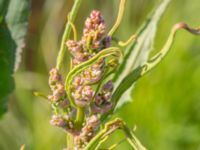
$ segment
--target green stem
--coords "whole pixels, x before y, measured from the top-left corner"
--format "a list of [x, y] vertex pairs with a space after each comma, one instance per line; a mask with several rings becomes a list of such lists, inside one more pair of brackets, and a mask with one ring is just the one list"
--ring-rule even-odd
[[114, 35], [113, 34], [118, 28], [122, 20], [124, 13], [126, 0], [121, 0], [119, 6], [119, 10], [118, 14], [117, 19], [114, 25], [111, 29], [108, 34], [110, 36]]
[[44, 94], [40, 92], [33, 92], [34, 95], [38, 97], [40, 97], [44, 99], [48, 100], [48, 97]]
[[126, 138], [125, 138], [121, 140], [117, 143], [109, 147], [108, 150], [112, 150], [116, 149], [119, 145], [125, 141], [126, 141]]
[[124, 132], [127, 138], [127, 140], [132, 147], [136, 150], [147, 150], [140, 142], [135, 136], [131, 130], [124, 124], [122, 127], [122, 129]]
[[67, 135], [67, 148], [71, 149], [75, 148], [74, 147], [73, 134], [72, 136], [69, 132]]
[[75, 1], [69, 16], [70, 22], [68, 21], [66, 25], [64, 33], [62, 39], [60, 50], [58, 55], [57, 60], [56, 68], [59, 70], [61, 69], [62, 63], [64, 59], [64, 58], [67, 48], [65, 45], [65, 42], [69, 39], [71, 31], [70, 21], [71, 22], [73, 23], [77, 15], [79, 7], [80, 7], [82, 0], [75, 0]]
[[98, 134], [91, 140], [85, 148], [85, 150], [95, 150], [99, 149], [99, 148], [104, 141], [105, 143], [105, 140], [108, 140], [108, 137], [117, 130], [122, 130], [126, 136], [126, 138], [130, 145], [136, 150], [146, 150], [146, 149], [135, 136], [134, 134], [127, 126], [124, 122], [124, 121], [118, 118], [115, 118], [117, 119], [107, 122], [102, 130], [100, 130]]
[[117, 118], [117, 119], [110, 121], [105, 124], [104, 128], [97, 133], [95, 137], [93, 137], [93, 138], [88, 144], [85, 148], [85, 150], [93, 150], [99, 148], [100, 145], [106, 140], [108, 136], [114, 132], [115, 130], [120, 128], [122, 121], [122, 120]]
[[77, 112], [76, 119], [75, 123], [76, 121], [76, 125], [78, 128], [82, 127], [83, 121], [84, 123], [85, 115], [84, 107], [77, 107]]

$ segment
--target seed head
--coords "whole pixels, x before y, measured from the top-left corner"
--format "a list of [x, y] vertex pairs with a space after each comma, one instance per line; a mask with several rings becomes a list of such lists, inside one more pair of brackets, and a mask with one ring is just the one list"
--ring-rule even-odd
[[54, 126], [63, 127], [67, 126], [67, 122], [62, 116], [54, 115], [53, 114], [51, 121], [50, 119], [50, 124]]
[[89, 104], [91, 101], [94, 94], [94, 92], [91, 86], [85, 85], [87, 86], [80, 86], [75, 88], [73, 93], [72, 94], [72, 95], [75, 100], [76, 104], [82, 107], [83, 107]]
[[102, 40], [105, 34], [105, 22], [100, 12], [100, 11], [95, 10], [91, 12], [90, 16], [86, 19], [85, 26], [84, 30], [83, 31], [82, 44], [83, 42], [84, 47], [86, 47], [88, 39], [89, 36], [91, 40], [90, 42], [90, 45], [93, 50], [98, 50], [100, 49], [102, 44]]
[[95, 32], [93, 33], [97, 32], [99, 32], [97, 33], [101, 35], [97, 35], [94, 37], [102, 36], [105, 32], [105, 22], [102, 16], [100, 11], [94, 10], [93, 10], [90, 15], [86, 20], [85, 25], [83, 36], [86, 37], [90, 34], [88, 33]]
[[56, 83], [63, 81], [62, 80], [62, 78], [59, 72], [56, 68], [52, 68], [49, 73], [50, 77], [49, 75], [49, 84], [52, 90], [54, 89]]

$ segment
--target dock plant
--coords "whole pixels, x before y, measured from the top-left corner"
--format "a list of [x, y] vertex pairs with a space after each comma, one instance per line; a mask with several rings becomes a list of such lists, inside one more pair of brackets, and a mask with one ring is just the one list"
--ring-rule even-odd
[[[67, 143], [66, 150], [97, 150], [104, 149], [109, 150], [114, 149], [122, 142], [127, 141], [134, 150], [147, 150], [136, 137], [134, 131], [126, 123], [122, 118], [114, 118], [113, 116], [120, 107], [130, 99], [130, 94], [137, 80], [156, 67], [167, 54], [172, 46], [176, 34], [179, 29], [183, 29], [194, 35], [200, 35], [200, 28], [191, 28], [185, 23], [178, 23], [173, 26], [163, 47], [154, 56], [149, 58], [156, 32], [158, 23], [171, 0], [164, 0], [152, 11], [138, 31], [130, 36], [127, 41], [120, 41], [120, 37], [113, 36], [119, 27], [122, 21], [126, 6], [126, 0], [120, 0], [118, 15], [112, 29], [108, 29], [102, 13], [97, 10], [92, 10], [86, 19], [81, 36], [78, 37], [74, 21], [77, 16], [79, 8], [84, 0], [75, 0], [72, 9], [67, 17], [68, 21], [66, 24], [57, 59], [57, 64], [49, 71], [49, 85], [51, 92], [48, 96], [43, 95], [40, 93], [36, 92], [35, 95], [46, 97], [52, 108], [52, 116], [50, 122], [51, 125], [61, 128], [66, 133], [67, 139]], [[119, 129], [125, 134], [125, 139], [108, 147], [103, 147], [103, 143], [109, 139], [110, 135]], [[64, 71], [63, 63], [66, 58], [66, 53], [70, 54], [70, 70]], [[68, 71], [67, 74], [62, 73]]]

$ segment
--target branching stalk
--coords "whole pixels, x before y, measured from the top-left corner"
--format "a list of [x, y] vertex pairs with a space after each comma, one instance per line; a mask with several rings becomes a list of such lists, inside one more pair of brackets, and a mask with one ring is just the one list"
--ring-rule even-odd
[[110, 121], [106, 123], [104, 128], [101, 130], [99, 132], [91, 141], [86, 147], [85, 150], [90, 150], [97, 149], [97, 145], [99, 148], [101, 141], [103, 141], [107, 138], [114, 132], [119, 129], [123, 131], [124, 132], [126, 136], [128, 141], [135, 150], [146, 150], [146, 149], [139, 141], [134, 135], [132, 132], [121, 119], [117, 118], [114, 120]]
[[76, 126], [77, 128], [81, 128], [85, 118], [85, 114], [84, 109], [83, 107], [77, 107], [77, 111], [76, 122], [75, 120]]
[[[156, 32], [150, 27], [157, 27], [157, 24], [166, 7], [170, 0], [164, 0], [153, 16], [153, 20], [149, 19], [137, 34], [138, 38], [134, 35], [124, 42], [120, 41], [118, 43], [118, 47], [112, 47], [112, 36], [119, 26], [122, 20], [124, 13], [126, 0], [120, 0], [119, 12], [115, 24], [106, 36], [106, 25], [100, 11], [94, 10], [86, 20], [81, 39], [77, 40], [78, 36], [74, 22], [81, 4], [82, 0], [75, 0], [71, 11], [68, 17], [68, 19], [62, 39], [59, 54], [58, 53], [56, 68], [51, 68], [49, 79], [49, 85], [53, 94], [47, 96], [38, 92], [33, 93], [37, 96], [47, 99], [51, 103], [54, 113], [50, 122], [53, 125], [61, 128], [67, 131], [67, 149], [99, 150], [102, 145], [115, 131], [120, 130], [124, 133], [125, 138], [134, 150], [146, 150], [146, 149], [135, 136], [132, 130], [130, 130], [124, 121], [118, 118], [114, 120], [106, 122], [105, 120], [113, 113], [122, 95], [141, 77], [156, 67], [167, 54], [171, 48], [173, 44], [177, 30], [184, 29], [189, 32], [196, 35], [200, 35], [200, 28], [195, 29], [191, 28], [185, 23], [177, 23], [172, 29], [166, 42], [161, 50], [147, 61], [147, 55], [139, 67], [131, 67], [133, 62], [137, 62], [136, 58], [139, 54], [129, 53], [133, 50], [136, 43], [134, 40], [138, 39], [139, 43], [139, 48], [136, 52], [146, 45], [143, 41], [155, 38], [150, 36], [146, 38], [146, 34], [151, 35]], [[70, 61], [70, 70], [65, 79], [65, 83], [63, 83], [61, 72], [62, 65], [65, 55], [67, 49], [68, 49], [72, 57]], [[131, 47], [122, 62], [119, 68], [120, 59], [123, 55], [121, 48], [127, 46], [130, 42], [134, 43]], [[111, 150], [117, 147], [123, 140], [122, 141], [111, 146], [106, 149]], [[69, 40], [71, 32], [73, 29], [73, 40]], [[108, 78], [113, 72], [116, 75], [112, 79]], [[149, 46], [144, 48], [144, 52], [150, 49]], [[127, 69], [123, 69], [128, 66], [124, 64], [130, 64]], [[144, 30], [148, 26], [148, 31]], [[116, 85], [113, 85], [114, 81]]]
[[120, 2], [118, 14], [117, 19], [114, 25], [111, 29], [108, 34], [110, 36], [114, 35], [113, 34], [118, 28], [122, 20], [124, 13], [126, 0], [121, 0]]
[[60, 70], [64, 59], [67, 48], [65, 44], [67, 40], [68, 40], [70, 36], [71, 30], [70, 22], [72, 23], [73, 23], [77, 15], [79, 8], [81, 4], [82, 0], [75, 0], [74, 4], [71, 11], [69, 15], [70, 23], [69, 21], [67, 22], [64, 33], [62, 38], [60, 50], [58, 55], [57, 60], [56, 68], [59, 70]]

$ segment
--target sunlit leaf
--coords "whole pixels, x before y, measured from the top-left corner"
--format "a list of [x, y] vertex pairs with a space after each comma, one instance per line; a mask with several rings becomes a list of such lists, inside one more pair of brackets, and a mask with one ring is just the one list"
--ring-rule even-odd
[[[122, 62], [118, 72], [116, 74], [114, 78], [116, 88], [120, 85], [121, 81], [126, 78], [127, 75], [132, 71], [139, 66], [143, 64], [147, 61], [149, 54], [151, 51], [153, 47], [153, 43], [155, 38], [158, 23], [161, 17], [162, 16], [171, 0], [163, 0], [161, 4], [150, 14], [146, 21], [138, 31], [137, 34], [138, 38], [137, 41], [130, 45], [125, 52], [126, 53], [125, 57]], [[117, 103], [117, 108], [121, 106], [125, 103], [131, 100], [131, 96], [130, 98], [132, 88], [131, 87], [125, 90], [120, 97], [121, 97], [121, 100]]]
[[114, 100], [118, 101], [121, 97], [121, 96], [125, 91], [131, 87], [133, 83], [134, 83], [141, 77], [151, 70], [160, 63], [162, 59], [166, 56], [170, 49], [174, 41], [174, 40], [177, 30], [182, 29], [184, 29], [192, 34], [196, 35], [200, 35], [200, 28], [195, 28], [197, 29], [191, 28], [186, 24], [184, 23], [178, 23], [173, 27], [165, 44], [161, 50], [145, 63], [144, 64], [139, 66], [127, 75], [122, 81], [118, 87], [115, 91], [113, 95]]

